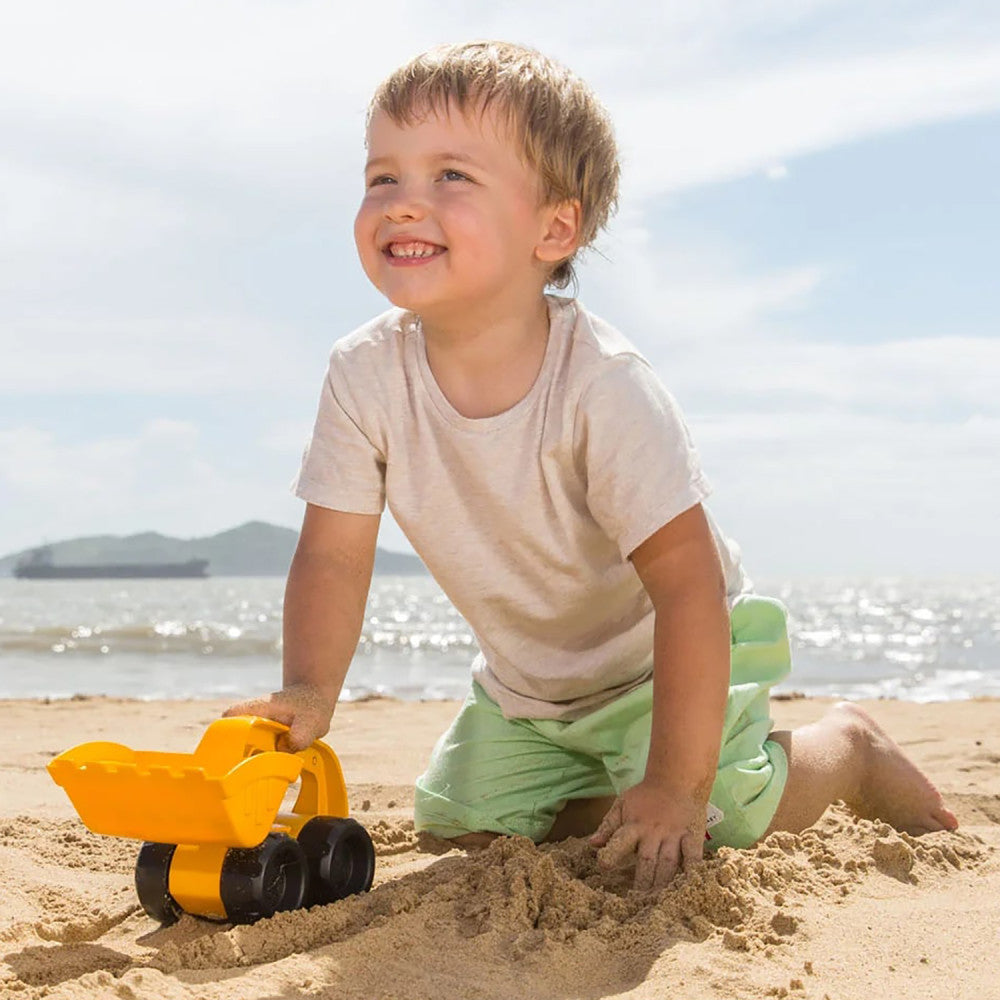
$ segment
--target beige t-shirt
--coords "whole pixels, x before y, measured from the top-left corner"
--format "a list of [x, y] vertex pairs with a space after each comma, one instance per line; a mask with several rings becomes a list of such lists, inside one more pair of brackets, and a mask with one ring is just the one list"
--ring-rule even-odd
[[[357, 513], [380, 514], [385, 503], [427, 567], [474, 632], [480, 648], [472, 673], [508, 717], [575, 719], [649, 679], [652, 669], [653, 609], [628, 555], [657, 529], [707, 496], [709, 489], [678, 408], [649, 365], [621, 334], [571, 300], [550, 296], [550, 335], [540, 373], [525, 398], [499, 416], [466, 419], [448, 403], [431, 373], [418, 317], [394, 308], [335, 344], [313, 434], [294, 490], [298, 496], [322, 507]], [[731, 596], [746, 587], [736, 548], [716, 532]]]

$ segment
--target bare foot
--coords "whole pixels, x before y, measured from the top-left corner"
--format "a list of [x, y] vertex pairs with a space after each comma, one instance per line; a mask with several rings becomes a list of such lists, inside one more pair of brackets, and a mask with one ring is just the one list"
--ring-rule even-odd
[[939, 791], [868, 713], [855, 704], [845, 702], [837, 704], [832, 711], [840, 715], [864, 761], [864, 772], [860, 783], [858, 801], [849, 803], [864, 818], [883, 820], [897, 829], [914, 835], [943, 830], [952, 830], [958, 828], [958, 819], [945, 806]]

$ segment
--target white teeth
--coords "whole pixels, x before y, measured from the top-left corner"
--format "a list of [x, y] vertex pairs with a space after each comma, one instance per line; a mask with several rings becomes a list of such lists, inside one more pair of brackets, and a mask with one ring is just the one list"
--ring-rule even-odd
[[391, 255], [395, 257], [418, 258], [423, 258], [432, 256], [437, 252], [437, 248], [423, 244], [418, 245], [408, 244], [391, 244], [388, 249]]

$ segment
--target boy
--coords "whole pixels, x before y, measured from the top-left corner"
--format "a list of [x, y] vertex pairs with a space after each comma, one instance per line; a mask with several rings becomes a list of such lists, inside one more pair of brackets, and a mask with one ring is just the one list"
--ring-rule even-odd
[[289, 748], [301, 748], [326, 732], [359, 636], [371, 575], [380, 513], [385, 503], [479, 640], [472, 691], [416, 786], [416, 826], [470, 847], [503, 833], [540, 839], [587, 833], [609, 866], [635, 855], [637, 887], [663, 886], [681, 868], [701, 859], [710, 818], [710, 845], [746, 846], [773, 829], [802, 830], [835, 799], [915, 833], [958, 826], [932, 785], [865, 713], [847, 704], [795, 733], [769, 731], [768, 691], [790, 668], [781, 605], [751, 594], [735, 548], [720, 534], [701, 504], [709, 491], [676, 404], [629, 342], [574, 301], [544, 294], [571, 281], [573, 255], [592, 242], [617, 202], [618, 161], [608, 116], [579, 79], [533, 50], [502, 43], [472, 43], [428, 52], [389, 76], [371, 102], [367, 133], [366, 191], [354, 227], [359, 256], [368, 278], [396, 307], [336, 344], [296, 491], [308, 506], [285, 592], [284, 689], [229, 711], [262, 714], [290, 724]]

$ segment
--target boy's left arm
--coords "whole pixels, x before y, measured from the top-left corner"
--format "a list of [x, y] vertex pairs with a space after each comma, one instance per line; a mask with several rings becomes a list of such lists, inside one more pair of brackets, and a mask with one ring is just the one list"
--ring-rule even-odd
[[725, 583], [720, 560], [703, 508], [698, 504], [673, 519], [644, 542], [629, 556], [655, 608], [653, 703], [649, 755], [643, 780], [620, 795], [590, 841], [602, 849], [601, 862], [611, 868], [637, 852], [636, 889], [665, 886], [680, 868], [702, 859], [709, 797], [715, 778], [730, 676], [730, 632]]

